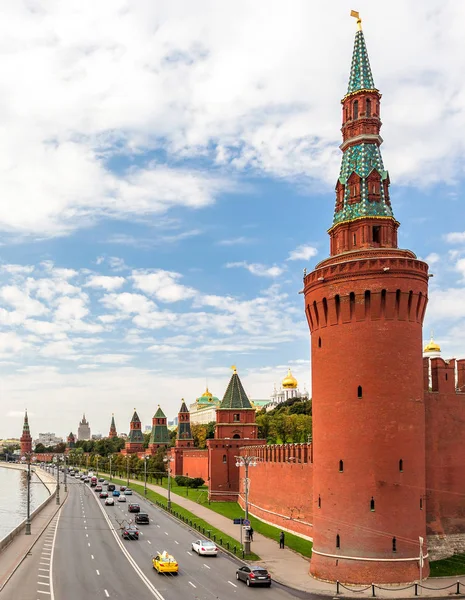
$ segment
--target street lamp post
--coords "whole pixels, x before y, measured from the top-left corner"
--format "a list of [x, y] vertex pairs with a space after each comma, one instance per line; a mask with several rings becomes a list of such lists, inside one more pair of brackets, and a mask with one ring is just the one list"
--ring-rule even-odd
[[149, 455], [145, 455], [144, 458], [144, 495], [146, 498], [147, 494], [147, 461], [150, 457]]
[[109, 480], [112, 481], [112, 455], [110, 455], [109, 458], [110, 465], [109, 474]]
[[57, 476], [57, 480], [56, 499], [56, 504], [59, 505], [60, 503], [60, 491], [59, 472], [59, 458], [55, 456], [53, 460], [56, 464]]
[[168, 511], [171, 511], [171, 464], [174, 460], [175, 459], [171, 456], [165, 456], [163, 459], [163, 463], [167, 464], [168, 476], [168, 490], [167, 503], [167, 507]]
[[63, 455], [64, 465], [64, 490], [66, 494], [68, 490], [67, 487], [67, 459], [66, 454]]
[[129, 487], [129, 462], [130, 456], [128, 455], [126, 456], [127, 462], [127, 487]]
[[[244, 482], [245, 484], [244, 488], [245, 498], [245, 520], [248, 521], [249, 517], [248, 503], [249, 485], [248, 471], [249, 467], [255, 467], [259, 459], [255, 456], [236, 456], [236, 467], [245, 467], [245, 478]], [[246, 537], [244, 543], [244, 550], [245, 554], [250, 554], [250, 543], [251, 545], [248, 528], [246, 531]]]
[[97, 453], [96, 458], [96, 475], [98, 478], [98, 466], [99, 460], [99, 456]]
[[27, 514], [25, 530], [25, 535], [31, 535], [31, 530], [30, 507], [30, 498], [31, 470], [30, 472], [31, 466], [31, 458], [29, 454], [22, 457], [21, 461], [27, 461]]

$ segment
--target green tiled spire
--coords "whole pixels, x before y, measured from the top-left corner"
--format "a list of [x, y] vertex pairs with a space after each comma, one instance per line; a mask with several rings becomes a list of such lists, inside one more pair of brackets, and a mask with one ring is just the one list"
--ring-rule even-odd
[[140, 428], [134, 429], [132, 426], [133, 423], [139, 423], [141, 422], [136, 411], [135, 410], [132, 418], [130, 430], [128, 437], [128, 441], [132, 443], [143, 443], [144, 439], [143, 434]]
[[192, 435], [190, 423], [190, 419], [188, 416], [186, 420], [181, 420], [181, 415], [189, 415], [189, 412], [184, 400], [183, 399], [179, 413], [178, 417], [177, 438], [179, 440], [193, 440]]
[[227, 388], [222, 401], [218, 409], [250, 409], [254, 410], [249, 400], [234, 366], [234, 371]]
[[[168, 445], [170, 441], [169, 433], [166, 422], [166, 417], [159, 405], [158, 408], [153, 418], [153, 422], [152, 429], [150, 437], [149, 444], [164, 444]], [[158, 418], [163, 420], [162, 424], [157, 423]]]
[[110, 428], [116, 430], [115, 420], [114, 419], [114, 415], [112, 415], [111, 426]]
[[27, 410], [26, 409], [25, 415], [23, 427], [23, 433], [30, 433], [30, 430], [28, 420]]
[[348, 95], [360, 90], [372, 90], [376, 89], [374, 83], [370, 65], [364, 37], [362, 30], [358, 30], [356, 33], [349, 81], [347, 93]]

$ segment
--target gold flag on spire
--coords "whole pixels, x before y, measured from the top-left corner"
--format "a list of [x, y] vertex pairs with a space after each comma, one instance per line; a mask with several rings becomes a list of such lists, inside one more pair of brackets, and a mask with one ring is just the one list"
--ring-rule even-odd
[[359, 12], [354, 10], [351, 10], [350, 16], [356, 18], [357, 20], [357, 22], [358, 30], [362, 31], [362, 21], [360, 17]]

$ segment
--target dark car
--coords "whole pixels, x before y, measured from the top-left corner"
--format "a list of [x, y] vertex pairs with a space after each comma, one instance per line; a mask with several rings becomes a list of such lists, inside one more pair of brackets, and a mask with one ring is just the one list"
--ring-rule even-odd
[[108, 492], [113, 492], [116, 488], [114, 484], [108, 484], [107, 487]]
[[136, 503], [130, 503], [128, 507], [128, 512], [140, 513], [140, 505]]
[[249, 566], [244, 566], [236, 570], [236, 579], [239, 580], [245, 581], [247, 586], [256, 585], [264, 585], [270, 588], [271, 584], [271, 577], [267, 570], [259, 566], [253, 565]]
[[108, 493], [104, 491], [101, 491], [99, 495], [100, 498], [106, 498], [108, 497]]
[[96, 485], [98, 486], [95, 486], [94, 492], [102, 492], [102, 488], [103, 489], [101, 485]]
[[139, 531], [137, 527], [132, 525], [129, 526], [123, 529], [122, 533], [122, 537], [129, 540], [133, 539], [134, 540], [138, 540], [139, 538]]
[[121, 487], [120, 485], [120, 491], [123, 492], [126, 490], [126, 486], [122, 485]]
[[150, 522], [149, 515], [145, 513], [141, 513], [139, 512], [135, 517], [135, 523], [138, 524], [149, 524]]
[[99, 483], [103, 483], [105, 481], [104, 478], [99, 478], [98, 481]]

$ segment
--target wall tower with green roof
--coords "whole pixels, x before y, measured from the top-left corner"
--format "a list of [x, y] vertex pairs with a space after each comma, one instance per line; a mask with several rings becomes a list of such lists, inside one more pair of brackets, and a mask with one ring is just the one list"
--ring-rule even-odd
[[20, 440], [20, 450], [22, 456], [28, 454], [32, 453], [32, 438], [30, 432], [29, 424], [28, 420], [27, 409], [25, 412], [22, 434]]
[[236, 466], [236, 458], [241, 447], [260, 444], [264, 441], [258, 439], [258, 428], [256, 422], [256, 412], [247, 395], [237, 372], [236, 367], [232, 367], [233, 373], [230, 380], [220, 405], [216, 411], [216, 419], [215, 438], [207, 441], [208, 451], [209, 485], [209, 498], [219, 501], [237, 501], [240, 487], [239, 470]]
[[125, 448], [122, 450], [122, 454], [132, 454], [142, 452], [144, 451], [144, 438], [141, 427], [141, 422], [139, 417], [135, 409], [130, 423], [130, 431], [127, 440], [125, 444]]
[[161, 447], [168, 447], [170, 443], [170, 438], [167, 423], [167, 419], [160, 406], [160, 404], [152, 420], [152, 429], [149, 444], [149, 449], [153, 455]]
[[117, 437], [117, 432], [115, 423], [114, 414], [112, 414], [111, 425], [110, 424], [109, 436], [107, 437], [112, 438]]

